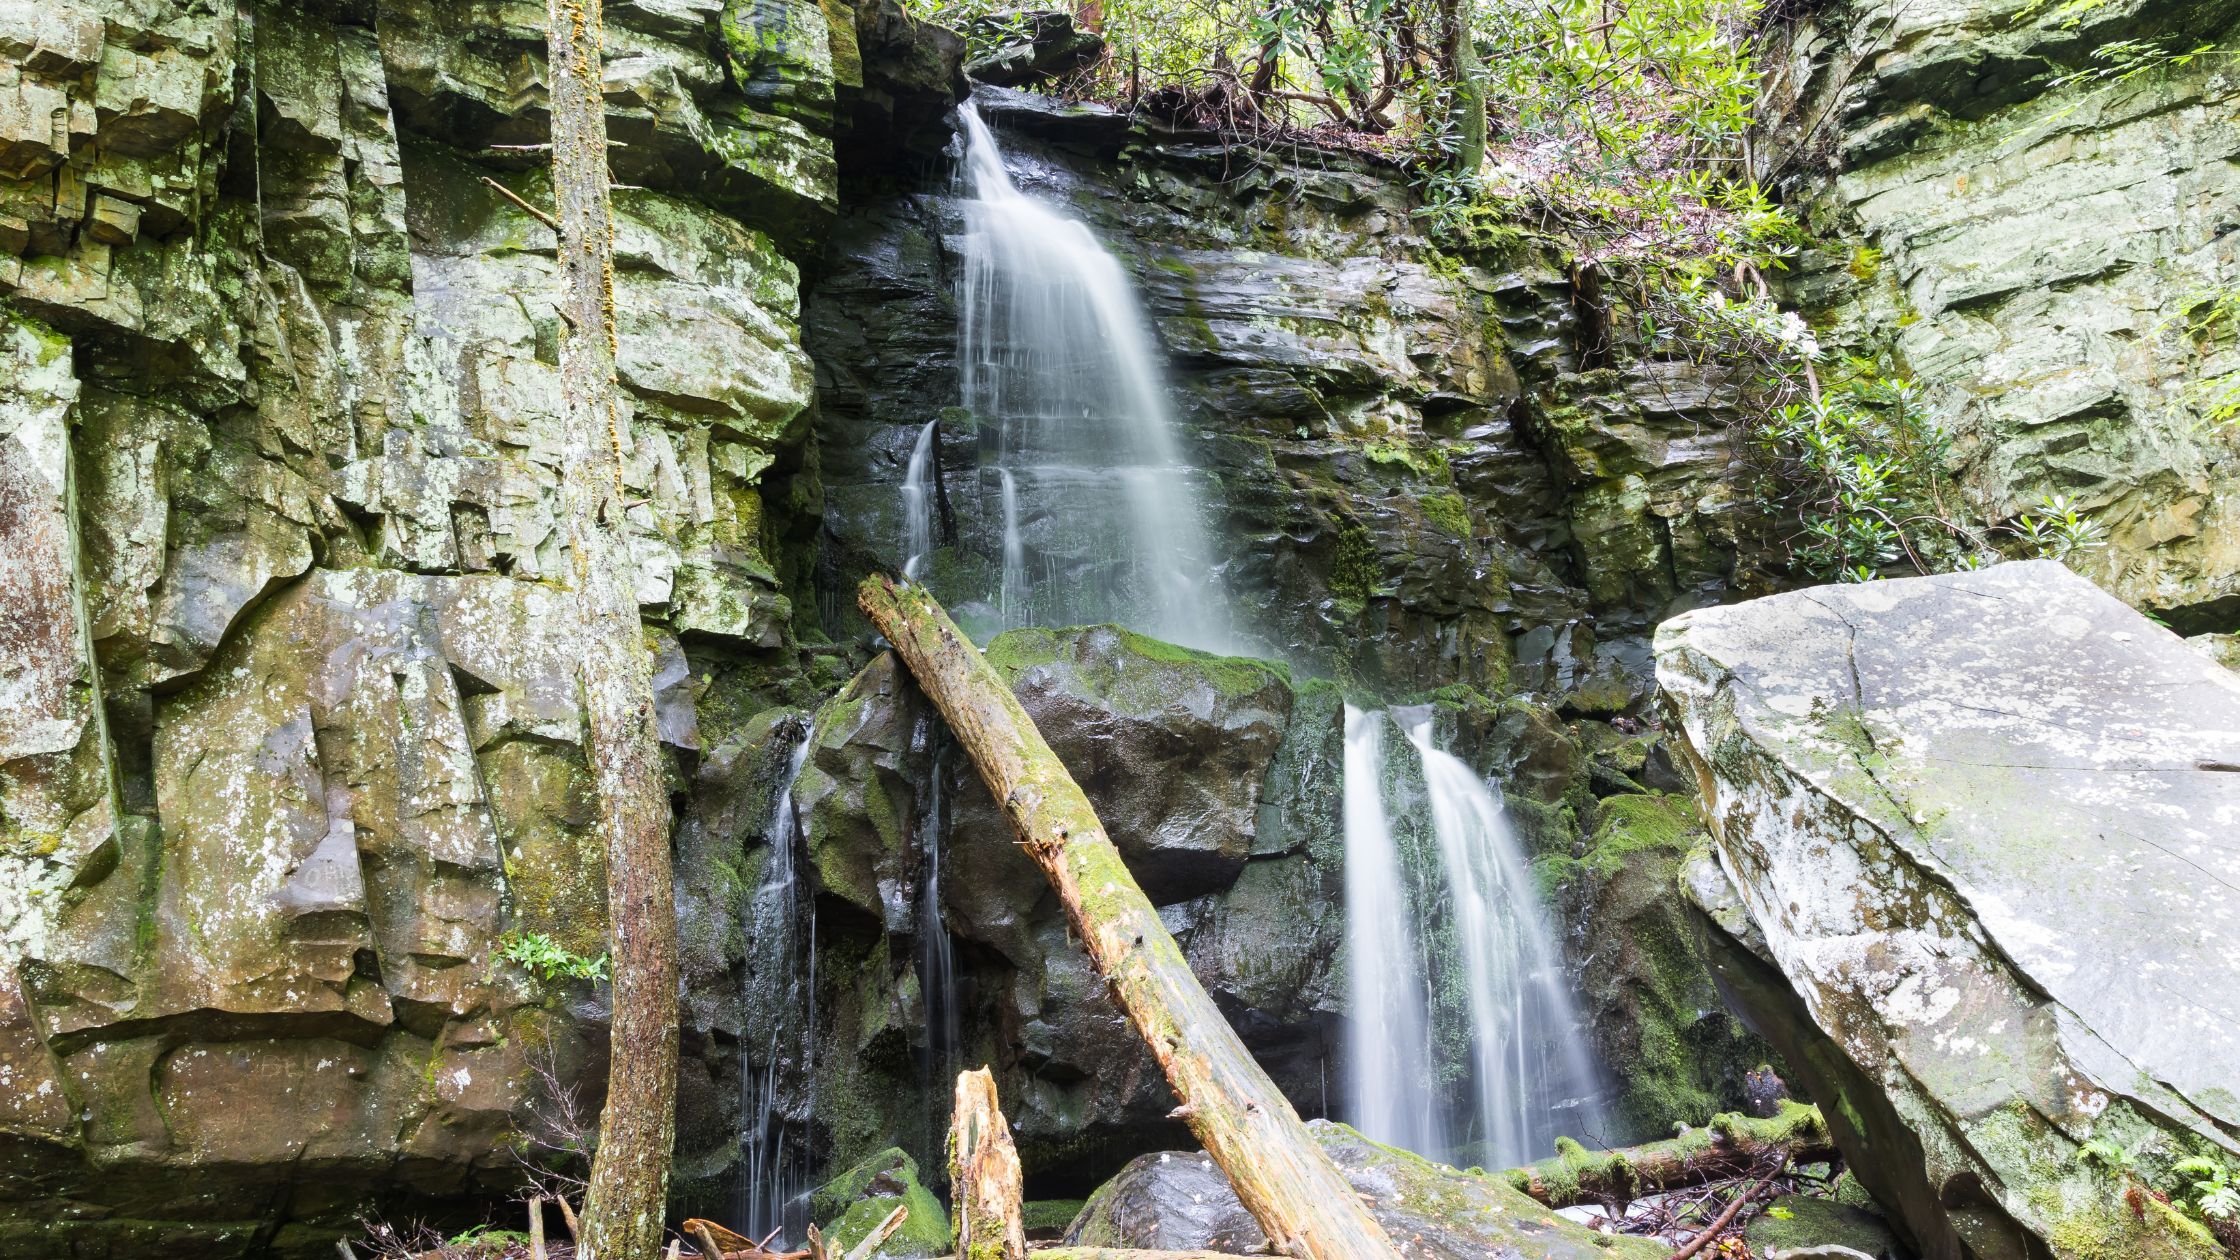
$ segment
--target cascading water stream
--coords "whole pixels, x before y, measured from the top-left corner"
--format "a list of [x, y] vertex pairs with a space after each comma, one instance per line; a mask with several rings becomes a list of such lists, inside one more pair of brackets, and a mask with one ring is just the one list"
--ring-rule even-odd
[[[959, 356], [963, 404], [979, 423], [982, 464], [996, 473], [1001, 495], [1001, 568], [995, 606], [1004, 626], [1118, 621], [1170, 641], [1206, 648], [1227, 648], [1228, 620], [1206, 543], [1192, 469], [1180, 452], [1168, 411], [1159, 359], [1128, 275], [1086, 227], [1017, 188], [1006, 168], [1004, 153], [970, 101], [958, 110], [964, 136], [964, 183]], [[955, 601], [985, 596], [991, 592], [935, 592]]]
[[921, 429], [907, 465], [902, 490], [905, 528], [903, 576], [915, 582], [932, 550], [934, 497], [931, 484], [935, 473], [937, 455], [938, 419], [928, 421]]
[[1415, 1151], [1443, 1153], [1448, 1144], [1437, 1099], [1426, 974], [1415, 951], [1414, 914], [1404, 888], [1404, 867], [1384, 801], [1386, 716], [1346, 707], [1344, 713], [1345, 940], [1347, 953], [1351, 1036], [1347, 1061], [1353, 1124], [1368, 1136]]
[[788, 1078], [811, 1081], [816, 1037], [815, 987], [816, 963], [814, 905], [798, 883], [795, 858], [799, 830], [794, 808], [794, 790], [815, 742], [813, 728], [805, 730], [789, 758], [766, 833], [771, 851], [763, 881], [748, 896], [744, 917], [748, 930], [743, 1004], [749, 1029], [768, 1029], [759, 1065], [742, 1047], [741, 1093], [742, 1159], [733, 1194], [732, 1214], [755, 1238], [780, 1229], [788, 1240], [801, 1237], [807, 1225], [811, 1170], [802, 1133], [787, 1105], [784, 1088]]
[[942, 900], [942, 871], [946, 821], [944, 775], [949, 743], [945, 726], [930, 719], [920, 731], [933, 742], [927, 804], [921, 823], [920, 844], [926, 872], [921, 888], [918, 910], [918, 968], [926, 1015], [926, 1051], [922, 1084], [927, 1105], [927, 1150], [938, 1149], [949, 1124], [948, 1105], [962, 1050], [962, 1028], [954, 944], [946, 925]]
[[1607, 1132], [1600, 1111], [1596, 1068], [1581, 1039], [1577, 1014], [1563, 977], [1561, 952], [1537, 896], [1527, 861], [1490, 786], [1457, 757], [1433, 745], [1431, 716], [1427, 712], [1401, 727], [1420, 755], [1461, 958], [1472, 1048], [1477, 1151], [1471, 1161], [1489, 1167], [1512, 1167], [1549, 1153], [1557, 1136], [1591, 1137]]
[[[1354, 1123], [1370, 1136], [1431, 1155], [1489, 1167], [1511, 1167], [1549, 1153], [1558, 1134], [1592, 1138], [1605, 1132], [1597, 1073], [1564, 982], [1560, 950], [1537, 899], [1527, 864], [1492, 789], [1460, 759], [1434, 746], [1428, 711], [1402, 719], [1348, 708], [1346, 712], [1345, 815], [1349, 1019], [1348, 1078]], [[1388, 731], [1404, 736], [1414, 755], [1405, 766], [1385, 746]], [[1440, 1047], [1466, 1045], [1467, 1063], [1451, 1052]], [[1450, 1083], [1460, 1083], [1463, 1097], [1449, 1104]], [[1425, 836], [1411, 849], [1398, 835]]]

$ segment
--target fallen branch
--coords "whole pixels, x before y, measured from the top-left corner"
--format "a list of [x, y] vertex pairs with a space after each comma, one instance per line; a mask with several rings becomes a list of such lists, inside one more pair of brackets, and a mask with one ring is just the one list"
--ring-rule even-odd
[[859, 606], [891, 643], [965, 748], [1027, 853], [1045, 873], [1095, 968], [1149, 1046], [1181, 1103], [1191, 1108], [1188, 1125], [1280, 1252], [1307, 1260], [1394, 1260], [1396, 1254], [1385, 1233], [1208, 996], [1105, 832], [1091, 805], [1002, 680], [929, 593], [873, 575], [859, 587]]
[[848, 1251], [846, 1260], [868, 1260], [880, 1247], [908, 1218], [908, 1207], [899, 1203], [873, 1230]]
[[1700, 1253], [1725, 1231], [1745, 1207], [1763, 1192], [1789, 1164], [1785, 1157], [1779, 1165], [1734, 1199], [1711, 1223], [1684, 1246], [1673, 1252], [1669, 1260], [1689, 1260]]
[[1616, 1208], [1639, 1198], [1706, 1182], [1745, 1176], [1777, 1155], [1790, 1164], [1832, 1162], [1840, 1158], [1818, 1109], [1786, 1100], [1775, 1118], [1759, 1120], [1732, 1113], [1715, 1117], [1709, 1126], [1674, 1138], [1603, 1153], [1591, 1153], [1568, 1141], [1559, 1142], [1558, 1155], [1502, 1174], [1512, 1186], [1551, 1208], [1593, 1204]]
[[487, 176], [482, 176], [483, 182], [520, 208], [557, 233], [559, 229], [559, 223], [555, 217], [535, 206], [498, 181]]

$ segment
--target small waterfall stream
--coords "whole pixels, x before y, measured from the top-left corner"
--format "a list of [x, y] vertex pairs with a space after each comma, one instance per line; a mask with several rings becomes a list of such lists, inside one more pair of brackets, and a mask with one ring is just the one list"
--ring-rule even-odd
[[937, 459], [938, 418], [927, 422], [920, 430], [907, 465], [901, 489], [905, 529], [903, 577], [917, 581], [933, 547], [934, 478]]
[[954, 942], [947, 928], [943, 907], [943, 853], [947, 821], [945, 793], [945, 767], [950, 751], [950, 738], [945, 724], [930, 715], [920, 728], [920, 738], [932, 744], [926, 803], [920, 820], [918, 841], [924, 866], [917, 910], [917, 967], [925, 1014], [925, 1050], [922, 1079], [926, 1109], [925, 1150], [940, 1150], [949, 1126], [948, 1105], [963, 1050], [962, 1019]]
[[[958, 110], [964, 141], [961, 255], [959, 357], [962, 403], [977, 424], [984, 494], [991, 478], [1000, 500], [1000, 567], [995, 591], [936, 591], [954, 603], [990, 599], [1002, 627], [1117, 621], [1166, 640], [1210, 649], [1226, 646], [1228, 620], [1212, 564], [1191, 468], [1174, 434], [1159, 357], [1128, 274], [1085, 226], [1016, 187], [995, 138], [970, 101]], [[931, 440], [922, 434], [904, 488], [913, 549], [928, 513], [919, 457]]]
[[813, 1186], [805, 1127], [793, 1113], [785, 1089], [789, 1081], [812, 1081], [816, 1040], [816, 943], [814, 900], [797, 878], [796, 853], [800, 840], [793, 791], [816, 741], [814, 727], [807, 724], [789, 758], [766, 831], [770, 854], [762, 882], [749, 894], [743, 916], [748, 929], [743, 1003], [750, 1029], [767, 1029], [759, 1061], [744, 1046], [741, 1079], [741, 1161], [733, 1192], [732, 1215], [755, 1238], [781, 1228], [786, 1239], [800, 1239], [808, 1223], [809, 1193]]
[[1390, 725], [1382, 712], [1364, 712], [1348, 705], [1344, 713], [1345, 940], [1348, 962], [1350, 1040], [1346, 1057], [1353, 1123], [1372, 1138], [1419, 1152], [1444, 1153], [1450, 1145], [1437, 1101], [1435, 1056], [1431, 1038], [1428, 975], [1415, 932], [1408, 929], [1417, 916], [1405, 887], [1406, 871], [1384, 794], [1386, 771], [1384, 737]]
[[[1429, 710], [1369, 713], [1346, 711], [1345, 820], [1350, 1041], [1347, 1054], [1354, 1121], [1370, 1136], [1460, 1163], [1505, 1168], [1547, 1155], [1559, 1134], [1591, 1139], [1606, 1133], [1598, 1081], [1563, 974], [1561, 953], [1530, 876], [1529, 866], [1491, 787], [1459, 758], [1435, 746]], [[1411, 759], [1388, 755], [1387, 732], [1403, 736]]]

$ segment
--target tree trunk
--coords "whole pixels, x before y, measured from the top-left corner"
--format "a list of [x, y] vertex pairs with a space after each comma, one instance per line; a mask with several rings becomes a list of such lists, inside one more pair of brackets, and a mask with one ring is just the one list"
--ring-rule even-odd
[[1282, 1253], [1313, 1260], [1394, 1260], [1395, 1251], [1383, 1231], [1209, 998], [1107, 836], [1089, 802], [1003, 682], [930, 594], [874, 575], [859, 588], [859, 605], [891, 642], [965, 747], [1029, 856], [1043, 869], [1094, 965], [1147, 1043], [1183, 1105], [1180, 1111], [1201, 1144], [1226, 1173], [1243, 1203]]
[[601, 0], [548, 0], [548, 56], [558, 251], [565, 284], [560, 362], [565, 440], [561, 516], [574, 576], [580, 690], [588, 728], [588, 757], [606, 854], [613, 985], [608, 1090], [585, 1202], [581, 1246], [585, 1260], [653, 1260], [662, 1242], [674, 1131], [677, 975], [669, 809], [654, 717], [651, 662], [638, 612], [626, 527], [621, 447], [628, 418], [615, 389], [611, 211], [602, 94]]
[[1459, 0], [1440, 0], [1440, 66], [1449, 86], [1449, 119], [1456, 135], [1454, 166], [1457, 171], [1474, 175], [1484, 161], [1487, 141], [1487, 122], [1485, 88], [1476, 63], [1476, 51], [1470, 28], [1471, 5]]
[[948, 1156], [957, 1255], [973, 1260], [1022, 1260], [1025, 1254], [1022, 1170], [1008, 1126], [1001, 1112], [995, 1083], [988, 1069], [961, 1072], [956, 1082]]
[[1792, 1165], [1832, 1162], [1840, 1158], [1818, 1108], [1785, 1101], [1778, 1116], [1763, 1120], [1734, 1115], [1716, 1116], [1711, 1125], [1679, 1137], [1598, 1154], [1567, 1147], [1555, 1156], [1502, 1174], [1514, 1187], [1552, 1208], [1596, 1204], [1617, 1208], [1637, 1198], [1715, 1180], [1746, 1175], [1780, 1155]]

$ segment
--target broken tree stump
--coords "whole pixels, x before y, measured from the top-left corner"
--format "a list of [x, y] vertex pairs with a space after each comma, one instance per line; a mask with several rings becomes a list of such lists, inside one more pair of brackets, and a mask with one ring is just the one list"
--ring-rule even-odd
[[929, 593], [873, 574], [859, 587], [859, 606], [890, 642], [963, 745], [1028, 855], [1043, 869], [1094, 965], [1151, 1049], [1179, 1100], [1188, 1125], [1280, 1252], [1305, 1260], [1394, 1260], [1396, 1254], [1385, 1233], [1211, 1001], [1104, 830], [1090, 803], [1000, 678]]
[[1002, 1114], [992, 1074], [985, 1068], [960, 1073], [956, 1082], [948, 1154], [956, 1252], [970, 1260], [1022, 1260], [1025, 1254], [1023, 1214], [1023, 1173], [1007, 1123]]

